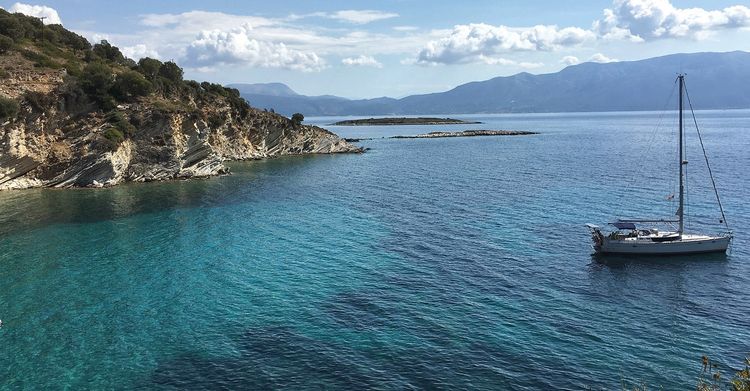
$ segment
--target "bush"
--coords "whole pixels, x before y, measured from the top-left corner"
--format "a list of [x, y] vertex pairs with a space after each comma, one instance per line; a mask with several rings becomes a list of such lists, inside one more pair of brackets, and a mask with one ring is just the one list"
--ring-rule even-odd
[[124, 134], [118, 129], [114, 127], [108, 127], [103, 134], [104, 137], [110, 141], [114, 142], [118, 144], [124, 140]]
[[167, 61], [161, 66], [159, 70], [159, 75], [173, 82], [181, 82], [183, 79], [183, 70], [175, 63], [171, 61]]
[[19, 107], [18, 103], [14, 99], [7, 98], [0, 96], [0, 120], [3, 120], [15, 117], [18, 111]]
[[114, 99], [110, 94], [110, 90], [113, 86], [115, 81], [112, 69], [108, 66], [100, 62], [89, 63], [84, 69], [80, 81], [80, 85], [83, 91], [87, 94], [90, 99], [98, 104], [102, 109], [111, 109], [114, 105]]
[[75, 115], [91, 110], [91, 100], [86, 93], [81, 87], [79, 81], [74, 77], [67, 77], [64, 84], [61, 86], [60, 91], [62, 96], [60, 109], [68, 113]]
[[23, 38], [25, 34], [22, 24], [19, 21], [14, 15], [4, 13], [3, 15], [0, 15], [0, 34], [7, 36], [14, 40], [19, 40]]
[[108, 123], [124, 137], [125, 136], [132, 137], [136, 130], [135, 128], [123, 114], [117, 111], [110, 111], [105, 117]]
[[304, 120], [304, 116], [300, 113], [294, 113], [291, 118], [295, 125], [299, 126], [302, 122]]
[[112, 94], [119, 100], [125, 102], [132, 102], [138, 97], [145, 96], [151, 93], [153, 86], [141, 73], [134, 71], [126, 71], [117, 76], [117, 77], [112, 88]]
[[29, 50], [22, 50], [21, 54], [28, 59], [34, 62], [34, 67], [43, 67], [57, 69], [61, 68], [61, 65], [53, 60], [45, 54], [39, 53]]
[[5, 35], [0, 34], [0, 54], [3, 54], [7, 52], [13, 48], [14, 44], [14, 43], [13, 39]]
[[149, 81], [154, 81], [159, 73], [159, 71], [162, 65], [162, 62], [156, 59], [145, 57], [140, 59], [138, 63], [137, 70], [145, 76]]
[[112, 46], [107, 40], [103, 40], [98, 43], [93, 45], [92, 52], [96, 54], [99, 58], [111, 61], [117, 63], [124, 61], [124, 57], [118, 47]]
[[55, 34], [56, 38], [56, 42], [77, 51], [90, 50], [92, 46], [87, 39], [64, 28], [63, 26], [55, 24], [56, 25], [49, 25], [45, 26], [46, 29]]

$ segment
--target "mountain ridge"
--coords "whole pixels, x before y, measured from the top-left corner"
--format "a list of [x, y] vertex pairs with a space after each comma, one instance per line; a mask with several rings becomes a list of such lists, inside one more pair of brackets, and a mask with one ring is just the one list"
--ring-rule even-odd
[[[750, 79], [750, 53], [742, 51], [724, 52], [679, 53], [639, 60], [604, 63], [589, 62], [568, 66], [557, 72], [534, 75], [527, 72], [466, 83], [442, 92], [412, 95], [397, 99], [388, 97], [352, 100], [347, 98], [326, 96], [319, 97], [300, 95], [292, 97], [272, 96], [256, 93], [240, 93], [251, 103], [287, 115], [297, 111], [308, 116], [452, 114], [548, 112], [626, 111], [661, 110], [678, 72], [686, 73], [688, 86], [696, 99], [694, 105], [696, 109], [721, 109], [750, 108], [750, 96], [743, 87]], [[236, 87], [246, 86], [251, 84], [232, 84]]]

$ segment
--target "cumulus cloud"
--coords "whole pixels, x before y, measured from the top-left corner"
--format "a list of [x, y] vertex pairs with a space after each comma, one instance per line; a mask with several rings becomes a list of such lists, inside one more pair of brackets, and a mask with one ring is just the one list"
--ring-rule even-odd
[[61, 18], [56, 10], [50, 7], [41, 5], [33, 5], [17, 2], [10, 7], [9, 12], [14, 13], [22, 13], [22, 14], [39, 18], [44, 18], [43, 20], [44, 24], [62, 24]]
[[372, 56], [360, 55], [361, 56], [346, 58], [342, 59], [342, 64], [349, 66], [367, 66], [371, 67], [382, 68], [382, 64], [373, 57]]
[[712, 31], [750, 26], [750, 8], [741, 5], [737, 5], [718, 10], [706, 10], [702, 8], [675, 8], [669, 0], [615, 0], [611, 9], [605, 9], [602, 18], [594, 22], [592, 29], [604, 38], [627, 39], [634, 41], [643, 41], [664, 38], [679, 38], [683, 37], [700, 38]]
[[122, 53], [127, 57], [136, 60], [146, 57], [156, 58], [160, 58], [160, 57], [157, 51], [148, 47], [144, 44], [136, 44], [138, 45], [123, 47], [121, 49]]
[[513, 60], [501, 57], [489, 57], [481, 55], [478, 58], [479, 61], [488, 65], [514, 66], [526, 69], [530, 69], [537, 68], [544, 66], [544, 63], [534, 62], [520, 62]]
[[593, 55], [588, 59], [589, 62], [604, 63], [616, 62], [620, 60], [612, 58], [611, 58], [601, 53], [597, 53]]
[[248, 23], [240, 27], [225, 31], [219, 29], [203, 31], [188, 46], [185, 57], [187, 65], [195, 67], [210, 67], [214, 65], [238, 64], [269, 68], [280, 68], [305, 71], [321, 71], [325, 66], [324, 60], [314, 53], [291, 49], [284, 44], [258, 40], [252, 37], [252, 28]]
[[550, 51], [565, 47], [576, 46], [595, 36], [590, 31], [575, 27], [560, 28], [553, 25], [541, 25], [525, 28], [513, 28], [505, 26], [496, 26], [480, 23], [481, 24], [458, 25], [446, 36], [429, 42], [418, 54], [416, 62], [420, 64], [451, 64], [475, 62], [487, 62], [485, 58], [496, 58], [498, 54], [525, 51]]
[[562, 63], [566, 65], [575, 65], [580, 63], [580, 61], [578, 57], [570, 55], [566, 56], [564, 56], [560, 61], [560, 63]]

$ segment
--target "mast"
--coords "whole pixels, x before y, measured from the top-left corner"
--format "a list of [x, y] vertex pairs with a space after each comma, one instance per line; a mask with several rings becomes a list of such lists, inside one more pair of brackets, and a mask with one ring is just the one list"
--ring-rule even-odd
[[683, 104], [684, 74], [678, 74], [679, 86], [679, 202], [678, 215], [679, 225], [678, 234], [682, 235], [684, 231], [684, 171], [683, 166], [685, 163], [683, 154], [684, 150], [683, 143]]

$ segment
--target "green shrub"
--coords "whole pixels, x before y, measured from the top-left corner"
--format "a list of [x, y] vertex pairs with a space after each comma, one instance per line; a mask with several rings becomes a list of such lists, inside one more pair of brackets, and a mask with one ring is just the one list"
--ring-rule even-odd
[[3, 54], [9, 51], [13, 48], [14, 44], [14, 43], [13, 39], [5, 35], [0, 34], [0, 54]]
[[125, 136], [132, 137], [137, 129], [133, 126], [130, 122], [121, 112], [117, 111], [111, 111], [105, 116], [105, 120], [116, 130], [122, 135]]
[[9, 37], [15, 41], [22, 39], [25, 35], [24, 29], [22, 25], [18, 19], [14, 15], [6, 13], [3, 13], [3, 15], [0, 15], [0, 34], [4, 35]]
[[115, 151], [124, 140], [125, 138], [122, 132], [118, 129], [114, 127], [108, 127], [102, 134], [105, 140], [107, 140], [102, 143], [106, 149], [111, 151]]
[[0, 69], [0, 79], [8, 78], [10, 75], [11, 74], [4, 69]]
[[104, 63], [99, 62], [95, 62], [89, 64], [85, 67], [79, 80], [80, 85], [83, 91], [87, 94], [90, 99], [98, 104], [100, 108], [107, 110], [114, 106], [114, 100], [110, 93], [110, 89], [113, 87], [115, 80], [112, 69]]
[[300, 113], [294, 113], [291, 118], [295, 125], [299, 126], [302, 122], [304, 120], [304, 116]]
[[56, 42], [71, 49], [78, 51], [90, 50], [92, 46], [87, 39], [66, 29], [60, 25], [48, 25], [44, 27], [56, 35]]
[[89, 111], [92, 107], [92, 101], [81, 87], [81, 86], [77, 78], [68, 76], [63, 84], [59, 89], [62, 96], [60, 110], [75, 115]]
[[102, 40], [101, 42], [94, 45], [92, 49], [93, 53], [100, 58], [106, 60], [111, 61], [118, 64], [126, 64], [126, 59], [119, 49], [115, 46], [111, 45], [107, 40]]
[[156, 78], [162, 65], [162, 62], [156, 59], [146, 57], [139, 59], [138, 63], [137, 70], [145, 76], [149, 80], [153, 82]]
[[152, 84], [140, 73], [135, 71], [125, 71], [117, 76], [112, 89], [112, 94], [119, 100], [125, 102], [133, 102], [136, 98], [150, 94], [153, 88]]
[[181, 82], [183, 79], [183, 70], [175, 63], [171, 61], [163, 63], [159, 70], [159, 75], [173, 82]]
[[60, 69], [62, 66], [58, 63], [45, 54], [39, 53], [29, 50], [22, 50], [21, 54], [28, 59], [34, 62], [34, 67], [43, 67], [55, 69]]
[[3, 120], [15, 117], [18, 111], [19, 107], [18, 103], [14, 99], [7, 98], [0, 96], [0, 120]]

